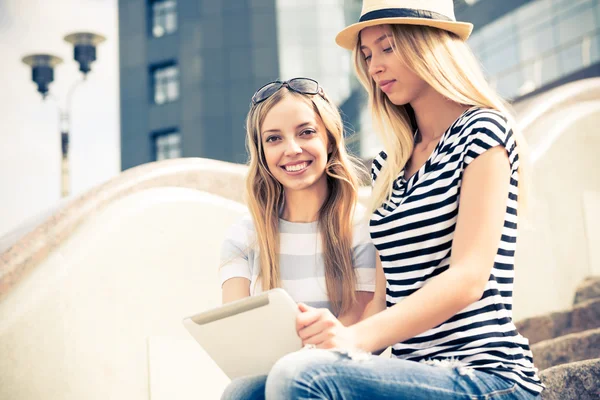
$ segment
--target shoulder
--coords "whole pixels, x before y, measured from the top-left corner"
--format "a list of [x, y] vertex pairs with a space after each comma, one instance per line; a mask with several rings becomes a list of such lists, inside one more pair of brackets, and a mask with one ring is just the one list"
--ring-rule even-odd
[[386, 151], [381, 151], [373, 160], [371, 166], [371, 177], [373, 183], [376, 179], [386, 162], [387, 156], [388, 155], [384, 152]]
[[505, 144], [512, 135], [512, 127], [508, 117], [502, 112], [498, 110], [487, 108], [473, 108], [464, 114], [455, 125], [454, 129], [457, 130], [461, 137], [470, 137], [472, 140], [474, 136], [489, 136], [494, 138], [502, 144]]
[[505, 114], [498, 110], [485, 108], [474, 108], [466, 113], [456, 125], [455, 129], [459, 129], [457, 142], [464, 153], [464, 165], [467, 166], [480, 155], [492, 148], [498, 146], [505, 148], [509, 156], [509, 160], [512, 168], [514, 169], [518, 168], [518, 155], [516, 143], [510, 120]]
[[239, 244], [249, 244], [252, 239], [255, 235], [255, 229], [253, 219], [249, 213], [244, 215], [239, 219], [235, 222], [229, 226], [226, 232], [225, 239], [227, 241], [235, 242]]

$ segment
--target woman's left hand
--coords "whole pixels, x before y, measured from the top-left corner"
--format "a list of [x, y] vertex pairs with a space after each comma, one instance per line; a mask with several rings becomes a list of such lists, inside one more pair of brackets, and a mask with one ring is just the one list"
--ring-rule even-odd
[[314, 308], [300, 302], [298, 305], [301, 312], [297, 317], [296, 322], [297, 333], [302, 340], [303, 345], [313, 345], [318, 348], [325, 349], [337, 348], [340, 349], [357, 349], [357, 344], [354, 333], [351, 327], [345, 327], [327, 308]]

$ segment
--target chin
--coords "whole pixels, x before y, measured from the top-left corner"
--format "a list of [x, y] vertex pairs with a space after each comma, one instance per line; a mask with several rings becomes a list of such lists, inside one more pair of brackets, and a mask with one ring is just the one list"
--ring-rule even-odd
[[311, 182], [283, 182], [282, 185], [284, 189], [284, 190], [293, 191], [300, 191], [305, 190], [311, 187], [315, 183]]
[[396, 94], [393, 93], [387, 96], [388, 98], [394, 105], [399, 106], [403, 106], [411, 103], [412, 99], [409, 98], [409, 97]]

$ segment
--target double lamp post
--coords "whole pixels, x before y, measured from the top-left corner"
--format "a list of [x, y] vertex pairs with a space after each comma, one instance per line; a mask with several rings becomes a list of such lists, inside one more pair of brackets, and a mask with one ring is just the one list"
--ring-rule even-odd
[[[73, 93], [80, 83], [84, 81], [91, 69], [91, 63], [96, 60], [96, 46], [105, 41], [105, 37], [100, 35], [88, 32], [80, 32], [66, 35], [63, 40], [74, 45], [74, 58], [79, 64], [79, 70], [83, 73], [83, 77], [75, 81], [71, 86], [67, 94], [66, 102], [64, 108], [60, 106], [60, 102], [58, 102], [60, 124], [59, 129], [61, 140], [61, 149], [62, 153], [61, 166], [61, 196], [64, 197], [68, 196], [70, 192], [69, 163], [68, 159], [69, 145], [70, 117], [70, 110]], [[31, 67], [32, 71], [32, 79], [37, 85], [37, 89], [44, 100], [49, 97], [48, 88], [49, 84], [54, 80], [54, 67], [62, 63], [63, 60], [59, 57], [49, 54], [31, 54], [23, 58], [22, 62]]]

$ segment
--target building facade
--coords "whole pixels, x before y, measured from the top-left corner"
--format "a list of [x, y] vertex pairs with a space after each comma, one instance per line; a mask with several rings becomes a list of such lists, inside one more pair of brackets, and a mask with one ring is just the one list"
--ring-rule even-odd
[[119, 0], [122, 168], [126, 169], [146, 162], [177, 157], [202, 157], [241, 163], [246, 161], [245, 138], [245, 119], [253, 92], [267, 82], [299, 76], [316, 78], [338, 105], [343, 105], [351, 93], [349, 54], [335, 45], [333, 37], [345, 24], [345, 0]]
[[571, 81], [600, 75], [600, 0], [455, 0], [457, 19], [472, 22], [475, 27], [469, 43], [482, 65], [491, 82], [502, 96], [513, 101], [517, 102]]
[[[338, 31], [359, 17], [362, 1], [356, 0], [119, 0], [121, 96], [121, 145], [123, 169], [156, 160], [180, 157], [202, 157], [242, 163], [247, 160], [245, 145], [245, 119], [253, 92], [268, 81], [304, 76], [317, 79], [342, 111], [350, 137], [347, 141], [351, 150], [364, 158], [370, 158], [380, 150], [380, 144], [372, 130], [364, 92], [354, 77], [349, 52], [334, 45], [334, 37]], [[469, 42], [491, 83], [503, 97], [516, 102], [573, 80], [600, 75], [600, 0], [455, 0], [457, 19], [472, 22], [475, 28]]]

